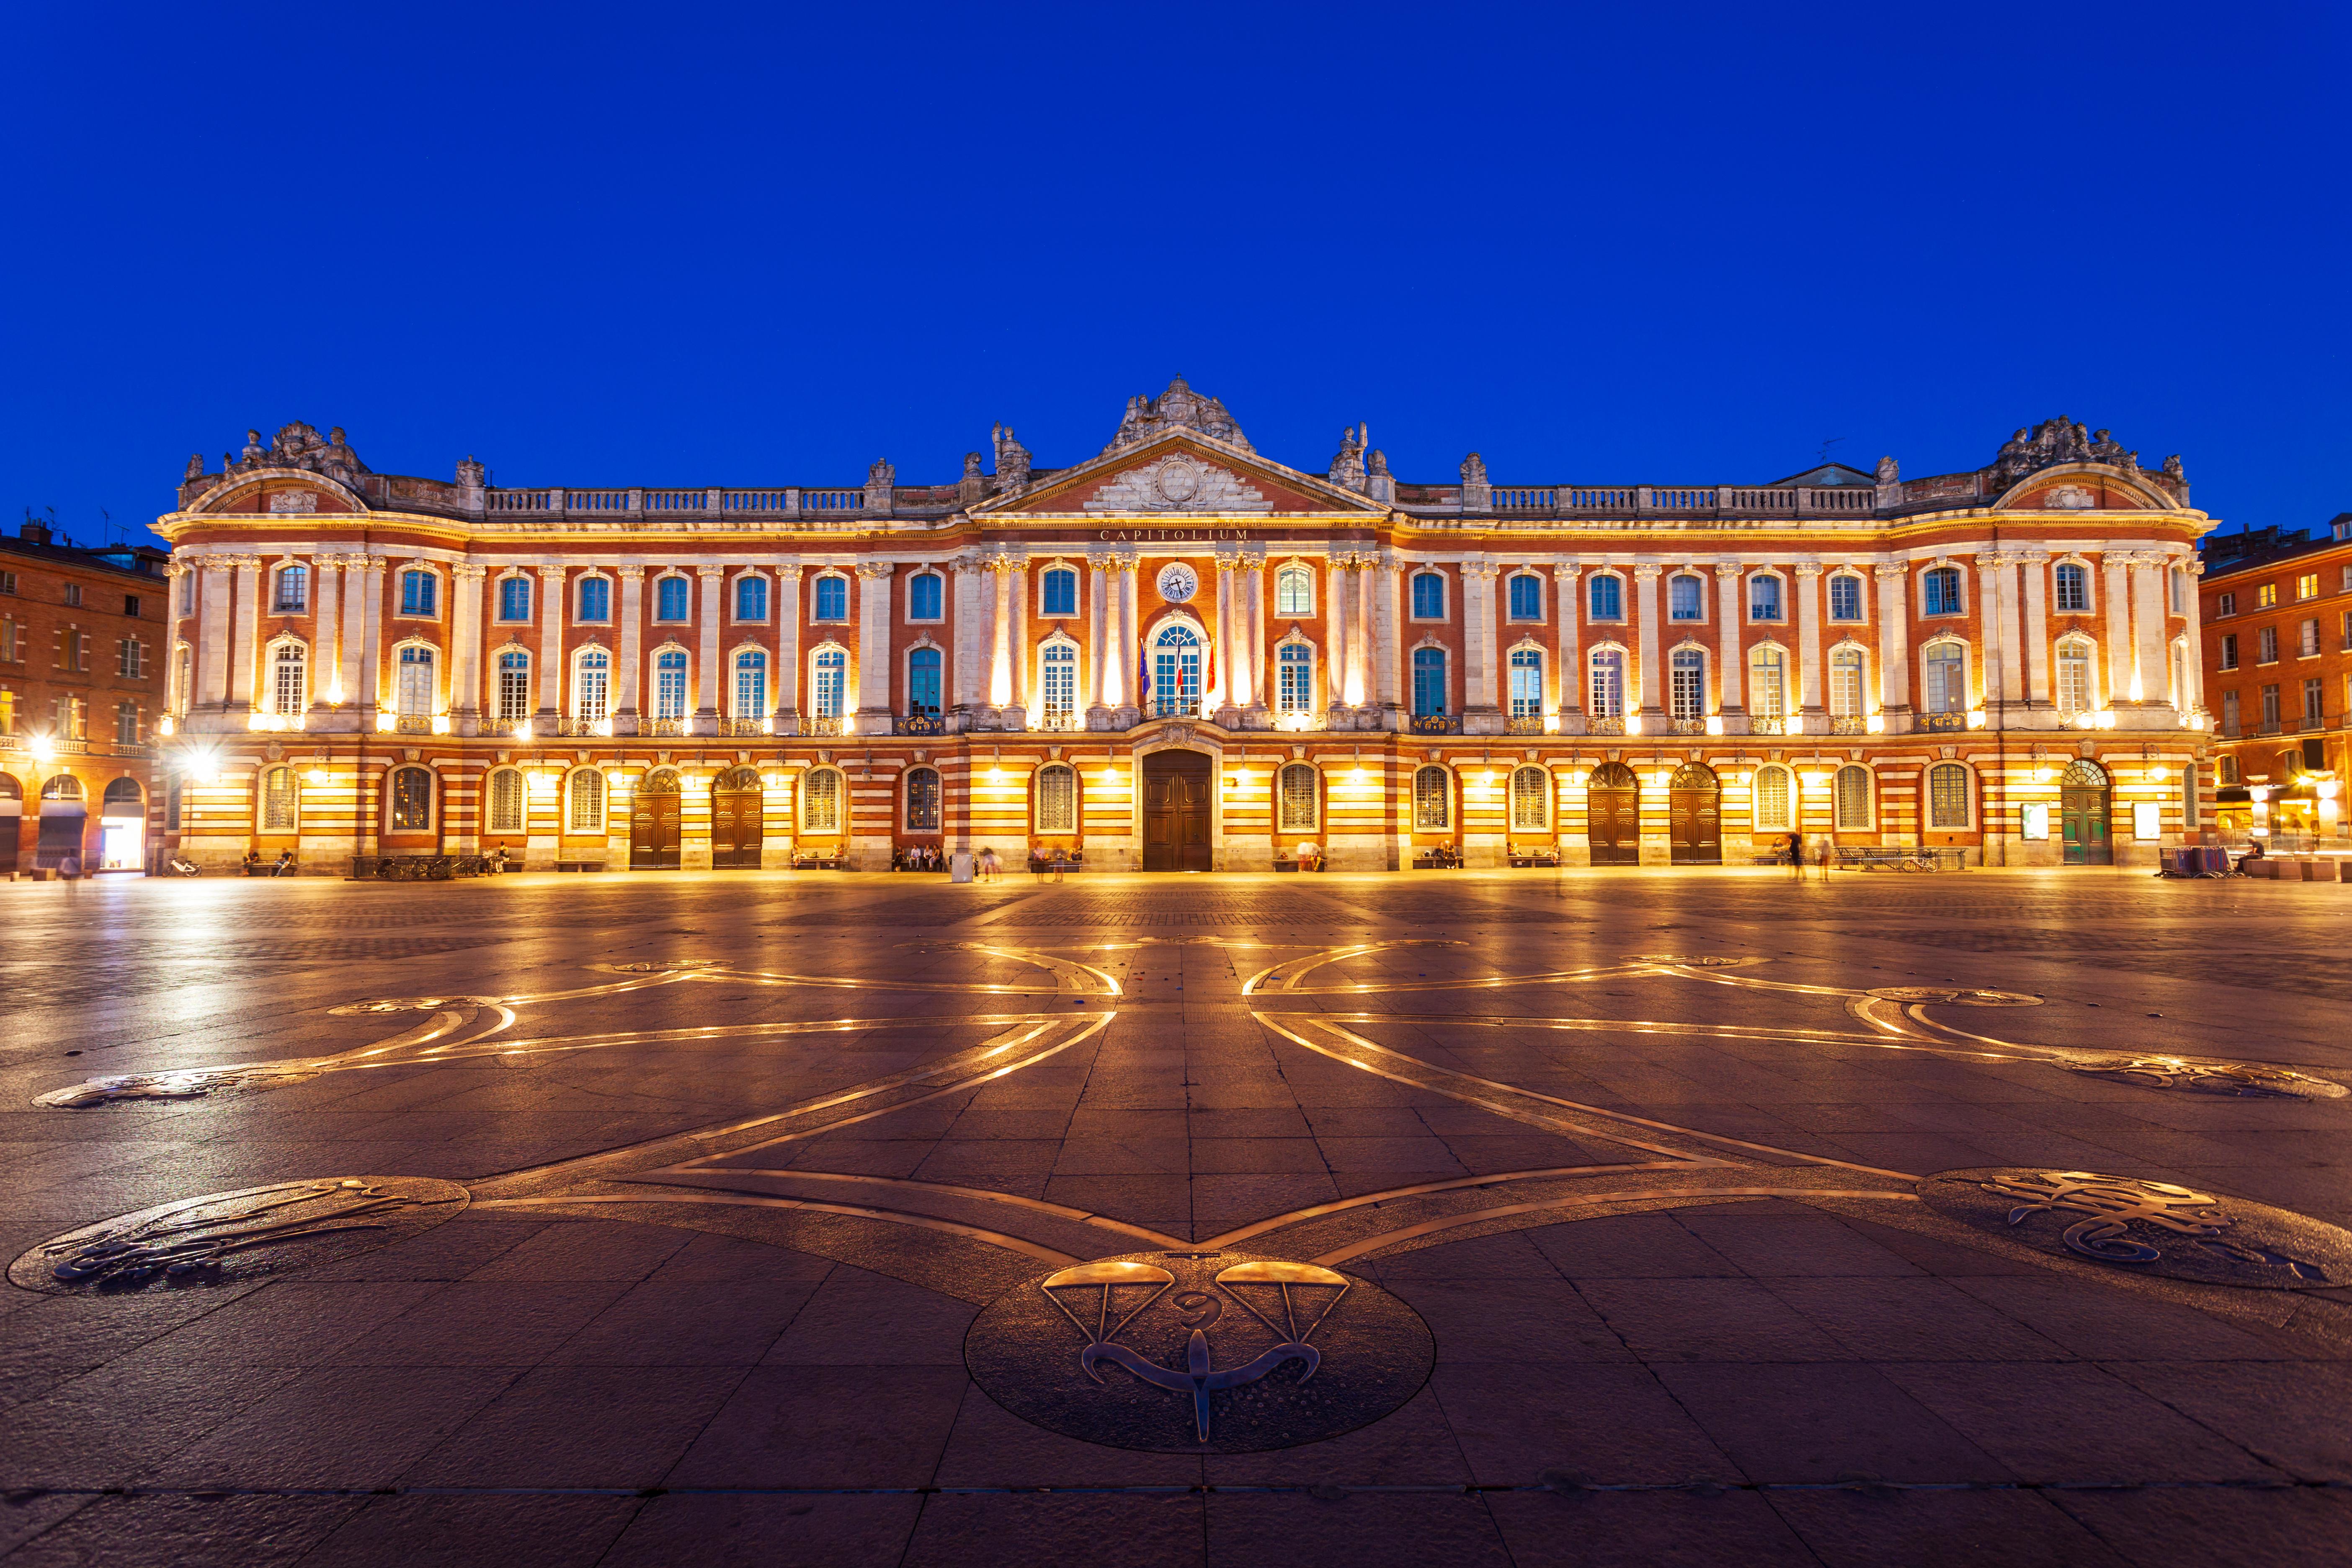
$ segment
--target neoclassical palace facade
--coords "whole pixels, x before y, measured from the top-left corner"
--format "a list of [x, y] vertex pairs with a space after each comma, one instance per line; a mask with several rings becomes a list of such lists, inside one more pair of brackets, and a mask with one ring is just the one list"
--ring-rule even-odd
[[469, 458], [450, 482], [371, 472], [337, 431], [291, 425], [212, 470], [192, 458], [171, 515], [175, 842], [208, 866], [292, 849], [305, 871], [345, 873], [353, 856], [508, 850], [534, 868], [886, 867], [910, 849], [1071, 850], [1091, 869], [1396, 868], [1459, 856], [1466, 865], [1745, 862], [1785, 841], [1959, 847], [1971, 863], [2104, 862], [2197, 837], [2210, 816], [2194, 542], [2209, 527], [2172, 458], [2159, 469], [2065, 419], [2016, 434], [1985, 468], [1914, 479], [1832, 465], [1760, 485], [1500, 485], [1474, 453], [1443, 486], [1399, 481], [1359, 426], [1319, 474], [1256, 453], [1228, 410], [1183, 384], [1130, 402], [1108, 447], [1067, 468], [1037, 467], [1007, 427], [948, 485], [905, 487], [878, 461], [859, 488], [500, 488]]

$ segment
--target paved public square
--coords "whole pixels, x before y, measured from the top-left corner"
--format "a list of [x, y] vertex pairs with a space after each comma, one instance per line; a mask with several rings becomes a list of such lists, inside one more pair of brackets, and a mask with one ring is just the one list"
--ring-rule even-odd
[[400, 886], [214, 879], [7, 886], [1, 1132], [0, 1537], [11, 1564], [1326, 1563], [2319, 1563], [2352, 1551], [2352, 1042], [2338, 942], [2352, 888], [2159, 881], [2137, 869], [1816, 876], [1677, 870], [1076, 878], [1063, 885], [843, 875], [539, 876]]

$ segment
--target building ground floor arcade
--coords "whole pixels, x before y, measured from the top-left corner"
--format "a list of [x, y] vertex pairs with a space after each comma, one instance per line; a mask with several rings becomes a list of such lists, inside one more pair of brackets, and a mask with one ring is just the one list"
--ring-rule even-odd
[[1011, 867], [1045, 849], [1097, 870], [1264, 871], [1314, 862], [1332, 870], [1401, 869], [1457, 861], [1466, 866], [1749, 864], [1788, 844], [1955, 848], [1969, 865], [2151, 864], [2158, 846], [2199, 841], [2212, 823], [2212, 780], [2192, 733], [2015, 742], [1982, 731], [1837, 746], [1801, 738], [1474, 737], [1231, 732], [1211, 724], [1163, 723], [1115, 737], [1022, 733], [667, 743], [596, 738], [525, 745], [457, 737], [295, 734], [207, 739], [183, 751], [173, 845], [207, 869], [290, 851], [305, 874], [347, 875], [354, 855], [506, 854], [528, 869], [889, 868], [915, 849], [992, 849]]

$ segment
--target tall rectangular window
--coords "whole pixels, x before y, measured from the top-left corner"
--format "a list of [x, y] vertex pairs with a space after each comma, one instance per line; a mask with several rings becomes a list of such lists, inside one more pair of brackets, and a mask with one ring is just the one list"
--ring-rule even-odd
[[1041, 651], [1041, 669], [1045, 711], [1050, 714], [1070, 714], [1076, 711], [1077, 650], [1075, 645], [1066, 642], [1051, 642]]
[[1314, 707], [1314, 649], [1304, 643], [1289, 642], [1282, 645], [1277, 651], [1277, 708], [1282, 713], [1301, 714], [1310, 712]]
[[1674, 651], [1669, 660], [1670, 684], [1669, 700], [1670, 716], [1678, 721], [1687, 721], [1704, 719], [1706, 708], [1705, 683], [1705, 654], [1696, 648], [1680, 648]]
[[582, 578], [578, 586], [578, 620], [586, 623], [603, 623], [611, 620], [611, 582], [601, 575]]
[[[307, 568], [297, 563], [279, 568], [276, 574], [272, 608], [275, 613], [301, 613], [307, 607]], [[126, 613], [136, 614], [135, 608]]]
[[1592, 654], [1590, 666], [1590, 714], [1596, 719], [1621, 719], [1623, 715], [1624, 679], [1624, 656], [1621, 650], [1604, 649]]
[[1961, 574], [1956, 567], [1934, 568], [1923, 574], [1923, 613], [1929, 616], [1961, 614]]
[[814, 586], [814, 619], [821, 622], [841, 622], [848, 619], [848, 583], [846, 578], [837, 575], [828, 575], [817, 578]]
[[1847, 647], [1836, 650], [1832, 657], [1829, 704], [1832, 717], [1843, 719], [1857, 719], [1863, 716], [1864, 654], [1859, 648]]
[[2304, 619], [2299, 625], [2298, 653], [2300, 657], [2315, 657], [2320, 652], [2320, 623], [2316, 617]]
[[1861, 578], [1851, 574], [1841, 574], [1831, 577], [1829, 586], [1829, 618], [1834, 622], [1860, 622], [1863, 618], [1863, 583]]
[[656, 660], [655, 717], [658, 719], [682, 719], [686, 713], [688, 659], [684, 652], [673, 649], [657, 655]]
[[656, 584], [656, 619], [664, 622], [684, 622], [689, 618], [689, 584], [688, 578], [674, 574], [660, 578]]
[[2303, 683], [2303, 719], [2305, 725], [2315, 725], [2324, 721], [2324, 682], [2322, 678], [2306, 678]]
[[500, 579], [499, 585], [499, 619], [507, 622], [524, 622], [530, 618], [531, 592], [532, 586], [530, 578], [520, 575], [511, 575]]
[[1443, 715], [1447, 711], [1448, 691], [1445, 653], [1441, 649], [1424, 647], [1414, 650], [1412, 661], [1412, 691], [1413, 713], [1417, 716]]
[[1050, 618], [1069, 618], [1077, 616], [1077, 595], [1078, 574], [1074, 569], [1054, 568], [1045, 573], [1042, 584], [1042, 616]]
[[2275, 730], [2281, 721], [2280, 687], [2274, 683], [2261, 687], [2262, 721], [2268, 728]]
[[530, 689], [529, 655], [519, 650], [509, 650], [499, 655], [497, 665], [498, 717], [505, 722], [518, 722], [528, 719], [533, 709]]
[[[763, 623], [768, 617], [768, 584], [764, 577], [754, 574], [740, 579], [736, 585], [736, 619], [740, 622]], [[937, 578], [928, 579], [935, 584]], [[926, 580], [919, 577], [918, 582]]]
[[2268, 664], [2276, 662], [2279, 657], [2277, 630], [2273, 626], [2259, 628], [2257, 635], [2258, 651], [2258, 663]]
[[920, 573], [909, 580], [908, 618], [919, 621], [937, 621], [942, 618], [942, 580], [937, 573]]
[[436, 693], [434, 649], [412, 645], [401, 647], [396, 685], [396, 711], [403, 716], [418, 717], [430, 715], [434, 711]]
[[2054, 569], [2055, 609], [2060, 613], [2086, 613], [2090, 610], [2089, 595], [2089, 575], [2085, 567], [2074, 563], [2061, 563]]
[[2238, 639], [2236, 634], [2225, 634], [2219, 640], [2219, 657], [2220, 668], [2225, 670], [2232, 670], [2239, 668], [2239, 655]]
[[1621, 621], [1623, 617], [1622, 580], [1614, 574], [1604, 574], [1591, 578], [1588, 590], [1589, 618], [1598, 621]]
[[1760, 575], [1751, 579], [1749, 584], [1749, 613], [1751, 621], [1777, 622], [1782, 619], [1782, 598], [1780, 579], [1774, 576]]
[[1785, 720], [1788, 710], [1788, 688], [1785, 655], [1780, 647], [1763, 647], [1754, 649], [1749, 659], [1748, 709], [1751, 716], [1769, 721]]
[[1542, 617], [1542, 584], [1538, 577], [1527, 574], [1520, 574], [1508, 579], [1508, 617], [1514, 621], [1539, 621]]
[[1704, 587], [1702, 579], [1691, 574], [1680, 574], [1668, 580], [1669, 619], [1680, 622], [1696, 622], [1704, 619]]
[[429, 571], [417, 569], [404, 572], [402, 576], [402, 614], [422, 616], [437, 616], [437, 578]]
[[1414, 575], [1412, 581], [1412, 615], [1414, 619], [1430, 620], [1443, 619], [1444, 615], [1444, 578], [1435, 572], [1423, 572]]
[[610, 688], [610, 655], [600, 647], [584, 650], [578, 656], [575, 715], [579, 720], [591, 723], [600, 723], [608, 716]]
[[1512, 650], [1509, 656], [1509, 711], [1511, 718], [1539, 718], [1543, 712], [1544, 694], [1543, 654], [1536, 649], [1524, 647]]

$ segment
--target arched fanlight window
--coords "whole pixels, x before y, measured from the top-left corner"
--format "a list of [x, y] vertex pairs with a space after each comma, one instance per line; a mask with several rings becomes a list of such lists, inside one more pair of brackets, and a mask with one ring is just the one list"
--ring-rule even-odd
[[748, 648], [737, 651], [733, 658], [732, 716], [740, 720], [756, 720], [765, 717], [767, 710], [767, 657], [763, 650]]
[[272, 648], [270, 683], [270, 706], [273, 712], [281, 716], [295, 716], [305, 712], [308, 703], [307, 673], [307, 650], [301, 643], [289, 640], [277, 643]]
[[1753, 829], [1758, 832], [1785, 832], [1792, 829], [1792, 776], [1787, 768], [1775, 764], [1759, 766], [1752, 781]]
[[[1311, 570], [1301, 563], [1283, 566], [1276, 575], [1276, 613], [1284, 616], [1308, 616], [1314, 614], [1314, 586]], [[1442, 596], [1437, 610], [1424, 612], [1420, 606], [1417, 578], [1414, 615], [1442, 614]]]
[[1035, 779], [1036, 831], [1042, 834], [1075, 834], [1077, 830], [1077, 778], [1074, 769], [1064, 763], [1049, 763], [1038, 771]]
[[590, 647], [581, 650], [576, 657], [574, 688], [574, 716], [586, 723], [601, 723], [608, 717], [610, 705], [611, 657], [604, 647]]
[[261, 780], [259, 829], [264, 832], [293, 832], [298, 825], [299, 785], [295, 770], [289, 765], [278, 764], [265, 769]]
[[394, 832], [430, 831], [434, 825], [435, 780], [431, 773], [423, 767], [411, 765], [395, 768], [389, 782], [390, 827]]
[[1161, 630], [1153, 641], [1153, 705], [1157, 713], [1182, 715], [1197, 711], [1200, 701], [1202, 652], [1199, 637], [1184, 623], [1171, 623]]
[[486, 829], [493, 833], [519, 834], [526, 831], [526, 810], [527, 784], [523, 774], [516, 768], [505, 767], [495, 770], [489, 774], [487, 784]]
[[688, 679], [688, 656], [682, 649], [671, 648], [658, 652], [655, 658], [655, 717], [658, 719], [682, 720], [686, 712]]
[[1511, 826], [1514, 832], [1541, 832], [1549, 826], [1551, 804], [1550, 775], [1542, 767], [1524, 765], [1514, 770], [1510, 784]]
[[595, 768], [581, 768], [571, 774], [568, 783], [567, 831], [575, 834], [601, 832], [604, 826], [605, 788], [604, 775]]
[[803, 828], [810, 833], [838, 833], [841, 826], [842, 774], [835, 769], [820, 767], [810, 771], [805, 777], [802, 793]]
[[907, 772], [905, 786], [907, 830], [916, 832], [937, 832], [940, 826], [940, 784], [939, 773], [927, 766], [919, 766]]
[[1444, 768], [1431, 763], [1416, 770], [1413, 783], [1414, 827], [1416, 831], [1444, 831], [1451, 827], [1451, 778]]
[[1316, 767], [1304, 762], [1293, 762], [1281, 767], [1277, 782], [1278, 807], [1278, 831], [1315, 831], [1319, 819], [1319, 780]]
[[1850, 763], [1840, 768], [1834, 776], [1834, 796], [1835, 827], [1840, 830], [1867, 830], [1872, 825], [1872, 777], [1869, 768]]

